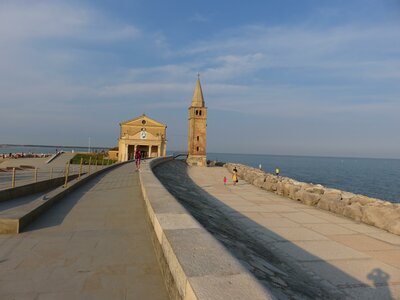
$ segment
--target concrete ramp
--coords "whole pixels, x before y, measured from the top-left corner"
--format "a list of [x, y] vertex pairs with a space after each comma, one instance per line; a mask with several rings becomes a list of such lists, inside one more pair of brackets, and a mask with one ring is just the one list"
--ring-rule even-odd
[[20, 167], [21, 165], [35, 167], [44, 169], [45, 168], [47, 169], [53, 167], [57, 168], [60, 167], [64, 167], [66, 163], [76, 155], [76, 153], [66, 152], [60, 154], [49, 163], [46, 162], [50, 159], [48, 157], [42, 158], [29, 158], [7, 159], [1, 163], [1, 168], [5, 169], [6, 168]]
[[59, 155], [51, 161], [45, 164], [49, 167], [62, 167], [73, 158], [76, 154], [77, 153], [65, 152]]
[[140, 299], [167, 300], [168, 296], [157, 261], [149, 233], [149, 227], [146, 221], [142, 195], [139, 184], [138, 175], [132, 164], [126, 164], [99, 176], [68, 195], [58, 204], [25, 229], [26, 231], [18, 235], [0, 235], [0, 299]]

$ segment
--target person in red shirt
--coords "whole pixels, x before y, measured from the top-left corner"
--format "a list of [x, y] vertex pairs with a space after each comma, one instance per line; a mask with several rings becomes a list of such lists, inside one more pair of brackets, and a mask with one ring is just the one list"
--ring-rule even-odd
[[140, 169], [141, 157], [141, 153], [139, 149], [137, 149], [135, 154], [135, 158], [136, 168], [137, 170]]

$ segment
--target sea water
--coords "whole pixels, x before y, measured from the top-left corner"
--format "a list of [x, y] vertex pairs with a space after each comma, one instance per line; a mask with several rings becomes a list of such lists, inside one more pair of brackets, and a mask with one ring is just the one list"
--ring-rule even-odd
[[292, 178], [303, 182], [321, 184], [328, 187], [390, 201], [396, 203], [400, 203], [400, 159], [382, 159], [360, 158], [320, 157], [263, 155], [233, 154], [207, 153], [207, 159], [225, 162], [239, 163], [259, 168], [260, 163], [263, 170], [270, 173], [274, 173], [277, 166], [280, 170], [280, 175]]

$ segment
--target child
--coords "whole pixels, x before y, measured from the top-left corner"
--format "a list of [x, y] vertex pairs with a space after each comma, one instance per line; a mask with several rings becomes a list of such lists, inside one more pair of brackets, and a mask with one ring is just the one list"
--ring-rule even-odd
[[227, 181], [227, 179], [225, 175], [223, 179], [224, 185], [226, 185]]

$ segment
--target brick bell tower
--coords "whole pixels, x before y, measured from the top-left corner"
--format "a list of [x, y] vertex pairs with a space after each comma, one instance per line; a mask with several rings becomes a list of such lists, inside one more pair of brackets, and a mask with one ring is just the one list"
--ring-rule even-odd
[[207, 166], [206, 155], [206, 138], [207, 116], [207, 108], [204, 101], [202, 90], [200, 82], [200, 76], [198, 73], [198, 78], [196, 84], [193, 96], [191, 105], [188, 110], [189, 112], [188, 145], [188, 153], [187, 164], [191, 166]]

